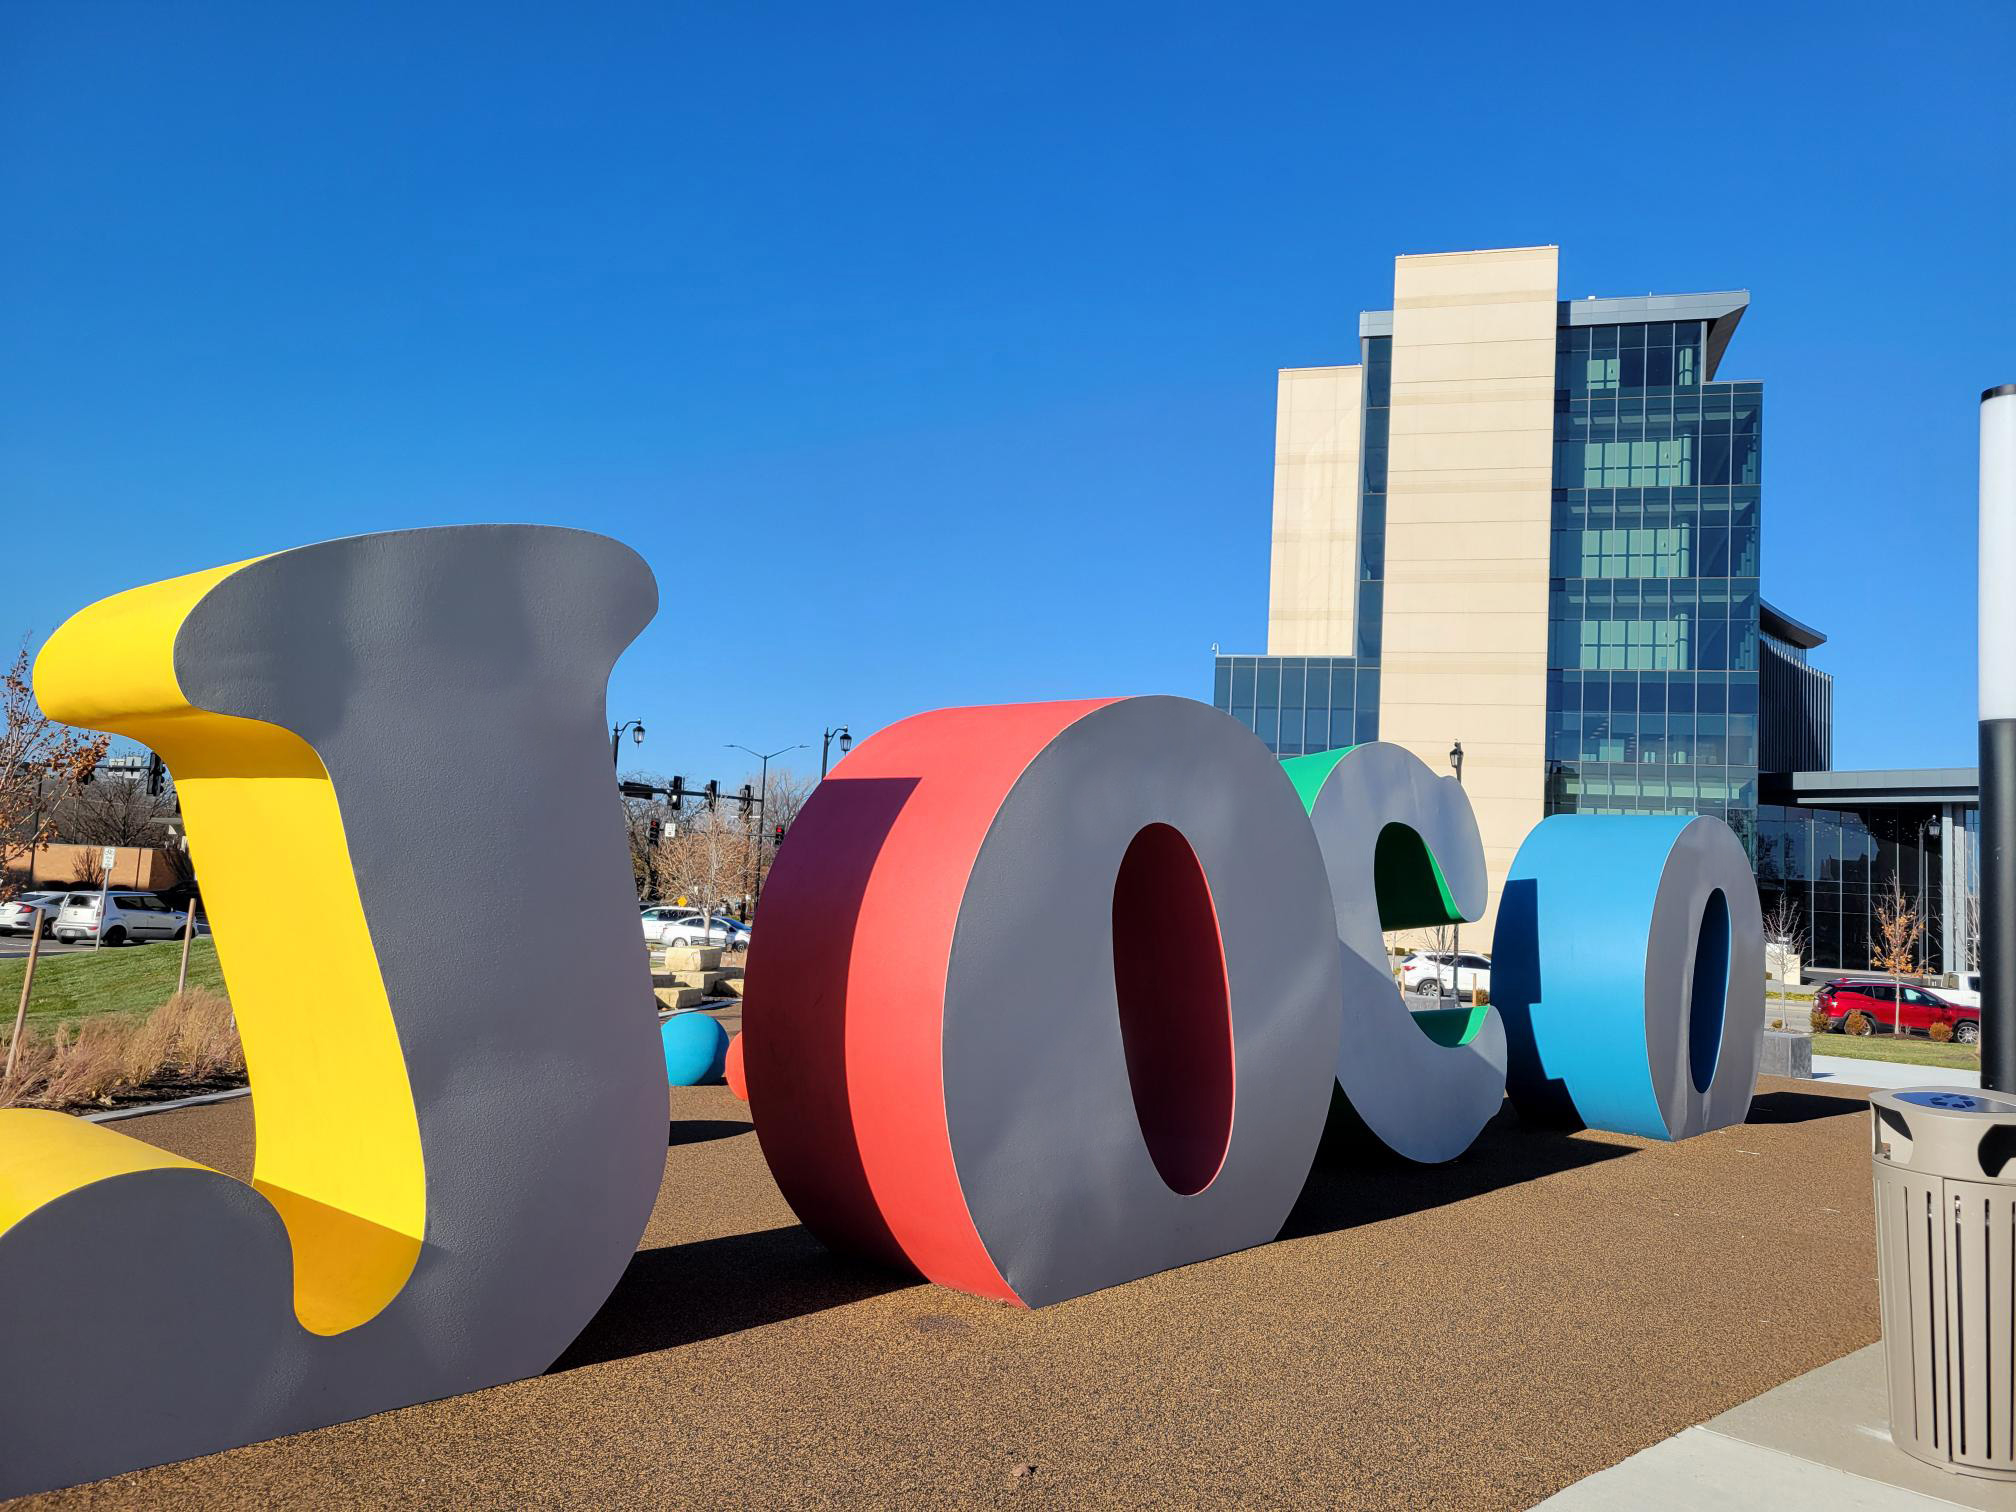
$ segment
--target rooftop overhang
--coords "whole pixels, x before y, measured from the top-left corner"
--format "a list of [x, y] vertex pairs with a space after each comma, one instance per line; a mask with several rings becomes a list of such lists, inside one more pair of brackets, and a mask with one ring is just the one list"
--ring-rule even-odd
[[1890, 804], [1979, 804], [1979, 769], [1965, 768], [1793, 772], [1788, 774], [1767, 774], [1760, 780], [1774, 790], [1771, 800], [1818, 808], [1840, 807], [1851, 808]]
[[[1750, 300], [1747, 290], [1560, 301], [1559, 326], [1633, 324], [1658, 321], [1704, 320], [1707, 324], [1704, 382], [1714, 380], [1723, 354]], [[1362, 311], [1359, 318], [1360, 339], [1392, 335], [1392, 310]]]
[[1704, 381], [1714, 381], [1723, 355], [1749, 302], [1748, 290], [1724, 291], [1615, 298], [1593, 298], [1560, 302], [1560, 326], [1634, 324], [1647, 322], [1701, 320], [1707, 322]]
[[1824, 633], [1797, 620], [1766, 601], [1760, 603], [1760, 627], [1765, 634], [1804, 650], [1809, 650], [1824, 644], [1827, 638]]

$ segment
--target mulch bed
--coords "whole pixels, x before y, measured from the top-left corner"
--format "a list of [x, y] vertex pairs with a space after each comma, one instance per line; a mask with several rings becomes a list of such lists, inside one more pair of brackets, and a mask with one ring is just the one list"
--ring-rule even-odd
[[[1280, 1242], [1032, 1313], [976, 1300], [830, 1255], [798, 1226], [767, 1175], [743, 1105], [718, 1086], [673, 1092], [665, 1184], [647, 1236], [618, 1292], [547, 1376], [81, 1488], [52, 1500], [104, 1505], [527, 1504], [747, 1506], [1316, 1504], [1513, 1509], [1878, 1337], [1865, 1099], [1849, 1091], [1767, 1080], [1748, 1124], [1671, 1147], [1618, 1136], [1540, 1132], [1502, 1114], [1467, 1157], [1444, 1167], [1319, 1168]], [[251, 1106], [236, 1100], [122, 1124], [123, 1130], [242, 1175], [250, 1165]]]

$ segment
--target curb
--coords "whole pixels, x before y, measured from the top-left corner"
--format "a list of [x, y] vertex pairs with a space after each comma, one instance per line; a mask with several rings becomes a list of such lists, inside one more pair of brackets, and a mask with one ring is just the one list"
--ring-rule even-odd
[[81, 1115], [85, 1122], [108, 1122], [224, 1101], [248, 1096], [251, 1090], [248, 1086], [158, 1103]]

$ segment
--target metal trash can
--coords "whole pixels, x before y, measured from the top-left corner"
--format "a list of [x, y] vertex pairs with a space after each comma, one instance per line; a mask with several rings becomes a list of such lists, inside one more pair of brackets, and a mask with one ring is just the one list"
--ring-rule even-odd
[[2016, 1095], [1932, 1088], [1872, 1093], [1872, 1158], [1877, 1222], [1878, 1274], [1892, 1439], [1909, 1454], [1950, 1471], [2016, 1481]]

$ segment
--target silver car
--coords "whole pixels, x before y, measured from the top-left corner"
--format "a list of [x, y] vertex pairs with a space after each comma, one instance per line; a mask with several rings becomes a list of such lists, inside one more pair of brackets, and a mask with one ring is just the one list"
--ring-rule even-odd
[[154, 894], [128, 890], [113, 890], [103, 895], [104, 914], [100, 916], [101, 895], [96, 892], [74, 892], [67, 895], [52, 930], [59, 940], [70, 942], [100, 938], [103, 945], [133, 944], [143, 940], [172, 938], [182, 933], [187, 915], [171, 908]]

